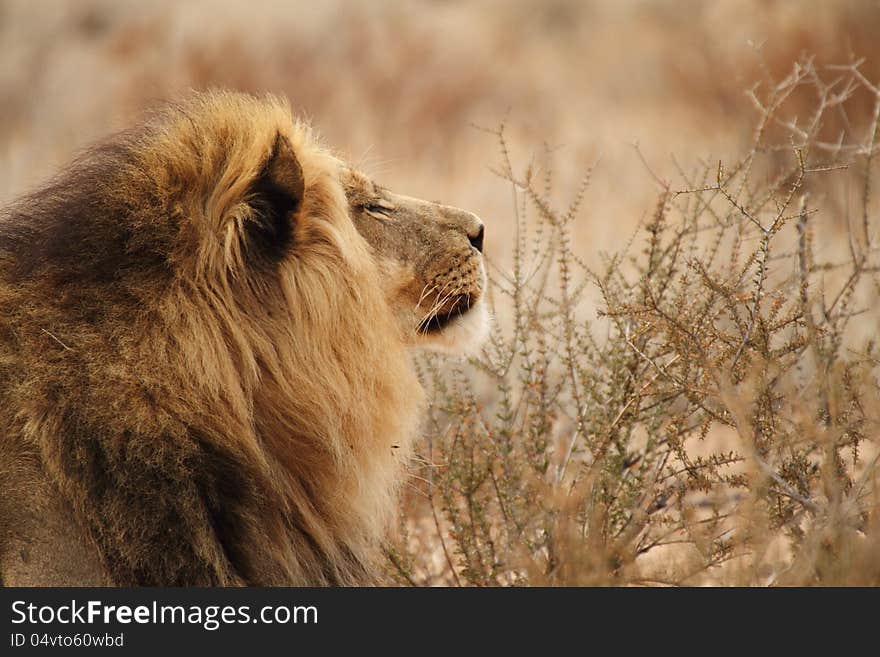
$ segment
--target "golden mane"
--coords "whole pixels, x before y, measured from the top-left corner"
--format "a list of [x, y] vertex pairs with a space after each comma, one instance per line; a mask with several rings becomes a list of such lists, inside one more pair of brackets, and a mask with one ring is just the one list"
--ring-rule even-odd
[[[352, 224], [339, 175], [340, 164], [280, 100], [213, 91], [159, 112], [141, 129], [121, 134], [88, 154], [48, 186], [9, 208], [0, 218], [0, 441], [18, 442], [42, 464], [50, 489], [59, 491], [98, 548], [104, 573], [117, 584], [356, 584], [370, 581], [373, 554], [393, 510], [400, 465], [416, 427], [422, 396], [400, 329], [392, 320], [371, 251]], [[285, 250], [263, 258], [249, 241], [254, 231], [266, 231], [254, 185], [281, 144], [290, 147], [301, 170], [302, 196]]]

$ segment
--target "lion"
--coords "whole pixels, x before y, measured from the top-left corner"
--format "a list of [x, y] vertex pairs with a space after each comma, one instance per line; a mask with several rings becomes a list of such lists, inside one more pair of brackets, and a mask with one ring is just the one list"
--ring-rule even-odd
[[156, 111], [141, 124], [90, 149], [44, 187], [13, 203], [0, 213], [0, 574], [5, 585], [237, 586], [242, 585], [364, 585], [378, 582], [377, 556], [391, 518], [409, 447], [418, 430], [425, 399], [412, 360], [415, 348], [467, 353], [477, 348], [487, 329], [482, 221], [470, 212], [392, 193], [323, 147], [312, 129], [282, 99], [211, 90]]

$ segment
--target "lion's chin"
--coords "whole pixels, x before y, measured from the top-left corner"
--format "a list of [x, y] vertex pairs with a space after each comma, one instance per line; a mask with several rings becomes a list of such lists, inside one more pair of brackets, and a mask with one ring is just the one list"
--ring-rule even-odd
[[442, 324], [435, 329], [421, 335], [420, 347], [433, 351], [462, 356], [473, 356], [478, 354], [481, 347], [488, 336], [490, 328], [490, 315], [486, 304], [482, 299], [475, 303], [464, 313], [451, 315], [443, 320]]

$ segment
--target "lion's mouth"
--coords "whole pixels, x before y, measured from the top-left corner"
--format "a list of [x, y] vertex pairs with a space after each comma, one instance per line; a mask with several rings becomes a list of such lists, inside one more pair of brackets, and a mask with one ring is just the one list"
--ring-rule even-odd
[[440, 332], [457, 319], [467, 313], [473, 305], [473, 301], [471, 295], [459, 295], [446, 310], [439, 311], [429, 316], [422, 320], [417, 329], [419, 333], [426, 334], [430, 334]]

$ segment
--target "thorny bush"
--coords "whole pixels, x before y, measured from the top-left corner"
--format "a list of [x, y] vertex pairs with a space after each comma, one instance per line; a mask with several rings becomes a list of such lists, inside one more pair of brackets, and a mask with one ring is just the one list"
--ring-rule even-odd
[[[769, 584], [880, 584], [880, 513], [878, 509], [878, 350], [874, 340], [879, 293], [877, 205], [874, 200], [880, 89], [862, 75], [859, 62], [821, 69], [805, 59], [782, 81], [766, 80], [749, 92], [759, 118], [744, 156], [735, 163], [706, 162], [689, 169], [676, 164], [679, 180], [674, 185], [652, 174], [659, 190], [656, 206], [626, 249], [606, 257], [596, 272], [572, 248], [571, 227], [585, 212], [589, 175], [566, 210], [553, 205], [549, 164], [515, 173], [502, 128], [496, 132], [502, 156], [498, 173], [512, 188], [517, 227], [511, 268], [492, 267], [490, 293], [497, 322], [483, 356], [453, 367], [434, 357], [419, 362], [432, 401], [426, 431], [413, 464], [397, 538], [387, 549], [390, 576], [410, 585]], [[589, 322], [594, 292], [600, 316]], [[808, 116], [794, 116], [792, 108], [812, 107]], [[857, 126], [848, 117], [869, 116]]]

